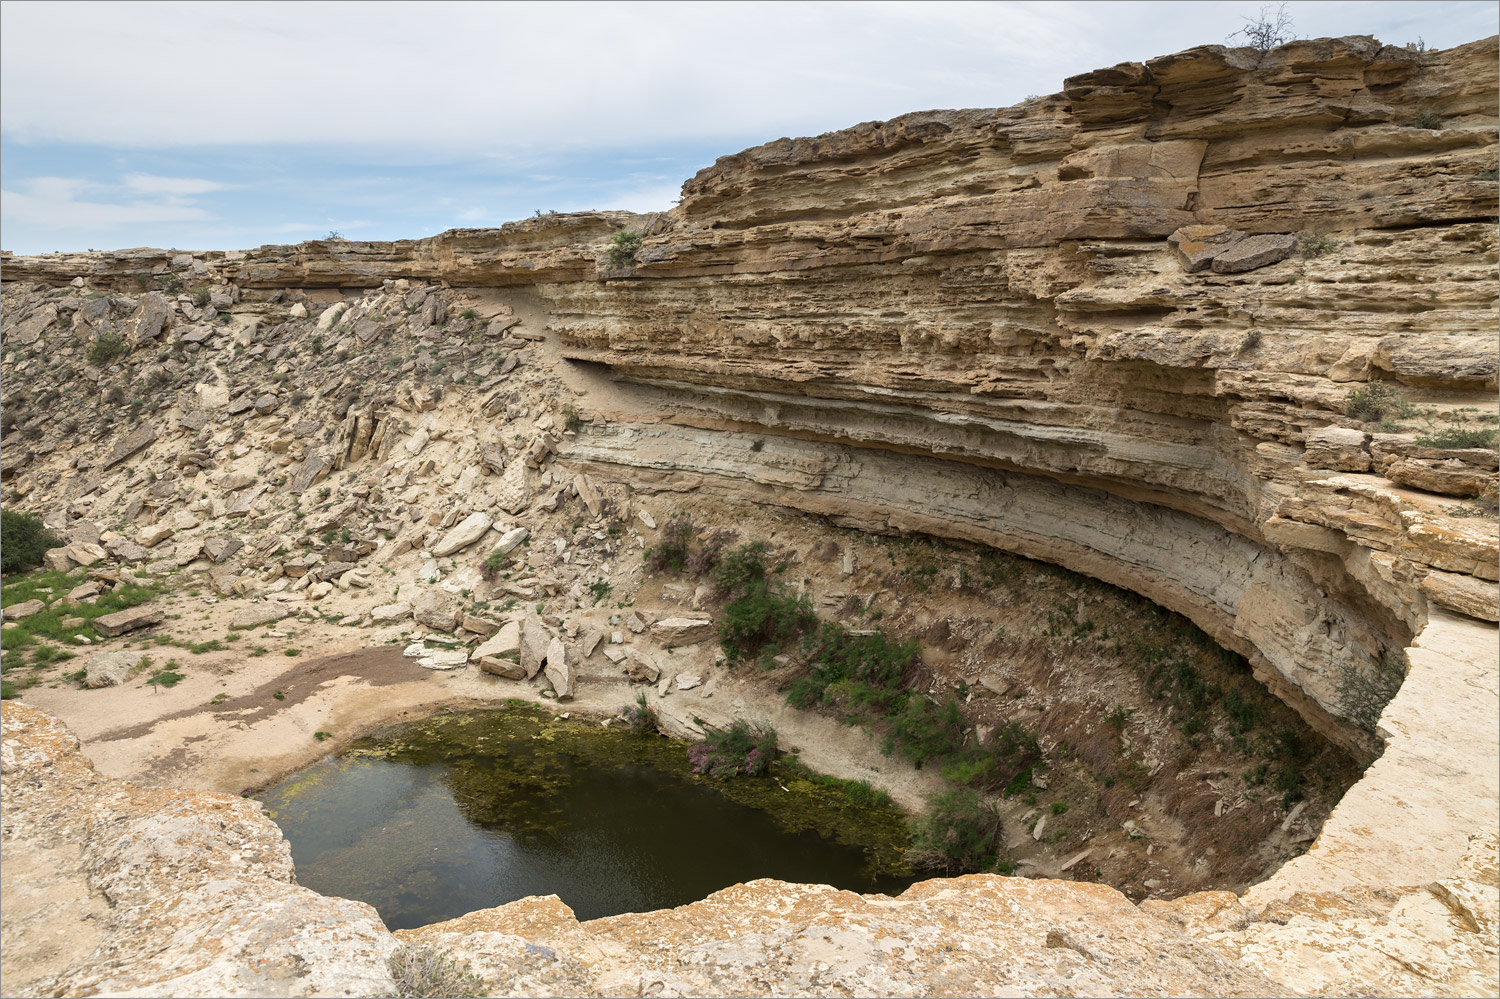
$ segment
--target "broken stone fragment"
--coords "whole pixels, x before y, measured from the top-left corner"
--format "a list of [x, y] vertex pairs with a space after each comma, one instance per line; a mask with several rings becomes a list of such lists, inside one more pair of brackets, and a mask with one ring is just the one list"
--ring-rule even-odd
[[493, 520], [488, 514], [477, 510], [455, 526], [432, 548], [434, 556], [441, 557], [453, 554], [478, 541], [491, 527]]
[[172, 537], [176, 533], [171, 527], [160, 524], [155, 524], [142, 529], [137, 536], [137, 543], [148, 549]]
[[624, 671], [627, 677], [635, 682], [654, 683], [659, 680], [662, 671], [651, 656], [633, 647], [628, 647], [621, 653], [614, 649], [607, 649], [606, 653], [613, 661], [620, 662], [612, 653], [619, 654], [624, 662]]
[[1361, 472], [1370, 470], [1372, 465], [1371, 455], [1366, 447], [1370, 435], [1358, 430], [1335, 427], [1327, 427], [1306, 432], [1304, 440], [1304, 460], [1309, 467], [1334, 470]]
[[509, 621], [502, 624], [491, 637], [474, 649], [470, 655], [470, 661], [480, 662], [485, 659], [503, 659], [519, 663], [521, 655], [521, 624], [515, 621]]
[[429, 590], [423, 592], [412, 604], [413, 617], [417, 622], [435, 630], [450, 633], [456, 629], [460, 611], [458, 606], [450, 599], [441, 593]]
[[470, 614], [464, 614], [461, 623], [462, 629], [476, 634], [487, 636], [496, 632], [500, 626], [499, 623]]
[[652, 634], [655, 639], [669, 648], [697, 644], [714, 636], [715, 630], [710, 619], [682, 618], [666, 618], [652, 626]]
[[1276, 263], [1289, 257], [1296, 250], [1297, 240], [1293, 235], [1267, 234], [1248, 237], [1237, 242], [1213, 258], [1211, 265], [1213, 272], [1222, 274], [1246, 272]]
[[1220, 225], [1190, 225], [1178, 229], [1168, 237], [1168, 244], [1176, 250], [1180, 261], [1187, 273], [1196, 273], [1209, 268], [1215, 258], [1246, 235], [1243, 231], [1233, 229]]

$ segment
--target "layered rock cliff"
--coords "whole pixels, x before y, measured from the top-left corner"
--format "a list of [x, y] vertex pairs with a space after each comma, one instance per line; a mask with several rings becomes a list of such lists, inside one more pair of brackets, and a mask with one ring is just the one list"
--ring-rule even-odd
[[[1414, 992], [1462, 992], [1493, 958], [1493, 847], [1469, 837], [1497, 825], [1496, 626], [1496, 40], [1423, 54], [1353, 38], [1293, 43], [1267, 54], [1208, 47], [1072, 78], [1061, 93], [1009, 109], [919, 113], [809, 139], [782, 140], [724, 158], [685, 184], [682, 204], [663, 214], [583, 213], [389, 244], [335, 242], [202, 255], [148, 250], [7, 260], [4, 280], [122, 290], [158, 278], [210, 283], [224, 300], [284, 308], [287, 288], [340, 296], [374, 288], [356, 308], [369, 317], [400, 301], [402, 279], [499, 290], [545, 316], [550, 345], [598, 386], [579, 402], [602, 416], [559, 449], [562, 464], [639, 487], [712, 490], [816, 513], [868, 531], [925, 533], [1003, 548], [1122, 585], [1184, 615], [1251, 662], [1257, 677], [1321, 731], [1376, 762], [1335, 812], [1312, 850], [1246, 896], [1255, 915], [1193, 923], [1201, 898], [1171, 917], [1252, 973], [1309, 993], [1364, 988], [1390, 971], [1373, 957], [1338, 968], [1341, 942], [1367, 922], [1456, 920], [1400, 957]], [[700, 979], [684, 973], [667, 991], [895, 989], [894, 979]], [[6, 318], [6, 350], [58, 335], [95, 336], [79, 300], [70, 328], [42, 301]], [[1372, 727], [1348, 692], [1394, 657], [1406, 666], [1406, 682]], [[1472, 870], [1483, 904], [1448, 905], [1470, 888], [1429, 892], [1448, 915], [1406, 913], [1406, 888]], [[182, 334], [189, 312], [168, 299], [127, 319], [137, 343]], [[909, 906], [998, 893], [1023, 909], [1045, 904], [998, 880], [934, 888]], [[333, 466], [381, 445], [374, 407], [323, 460]], [[62, 482], [44, 454], [7, 475], [33, 497]], [[841, 934], [887, 902], [821, 903]], [[715, 904], [800, 912], [794, 888]], [[1193, 980], [1182, 991], [1258, 991], [1261, 981]], [[227, 405], [245, 386], [199, 383], [198, 400]], [[1312, 971], [1286, 956], [1313, 937], [1327, 965]], [[629, 928], [591, 924], [592, 948], [620, 946]], [[1097, 969], [1108, 961], [1058, 929], [1061, 946]], [[477, 953], [479, 924], [441, 931]], [[1140, 992], [1140, 982], [1119, 977], [1077, 988]], [[1098, 920], [1114, 901], [1070, 899]], [[622, 231], [641, 238], [623, 258], [613, 238]], [[759, 956], [721, 956], [713, 967], [760, 963]], [[1462, 955], [1463, 972], [1434, 958], [1437, 948]], [[152, 441], [118, 442], [122, 463]], [[972, 983], [982, 991], [1021, 981], [1004, 977]], [[1062, 989], [1044, 974], [1021, 989]]]

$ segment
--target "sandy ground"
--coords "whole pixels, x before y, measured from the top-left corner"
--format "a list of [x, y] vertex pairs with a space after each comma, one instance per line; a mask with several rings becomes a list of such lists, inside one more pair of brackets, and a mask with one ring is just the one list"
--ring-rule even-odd
[[659, 695], [656, 688], [633, 685], [600, 653], [580, 665], [574, 700], [554, 702], [544, 680], [516, 681], [490, 676], [471, 666], [448, 672], [424, 669], [401, 654], [400, 646], [363, 644], [383, 633], [336, 629], [333, 637], [354, 647], [311, 658], [273, 655], [247, 659], [229, 652], [192, 660], [184, 669], [189, 676], [172, 689], [155, 689], [140, 682], [88, 691], [71, 685], [26, 690], [26, 702], [56, 712], [82, 740], [86, 756], [105, 774], [152, 786], [171, 786], [236, 793], [266, 786], [337, 751], [349, 741], [387, 725], [417, 719], [443, 710], [495, 706], [511, 697], [546, 704], [575, 716], [607, 718], [647, 689], [650, 702], [678, 717], [722, 724], [741, 716], [776, 727], [784, 750], [798, 749], [802, 760], [819, 771], [865, 780], [888, 791], [904, 808], [916, 808], [940, 783], [937, 773], [914, 770], [907, 762], [880, 755], [878, 743], [860, 730], [786, 706], [779, 695], [768, 694], [712, 663], [711, 644], [659, 655], [665, 674], [688, 668], [718, 682], [706, 698], [702, 688]]

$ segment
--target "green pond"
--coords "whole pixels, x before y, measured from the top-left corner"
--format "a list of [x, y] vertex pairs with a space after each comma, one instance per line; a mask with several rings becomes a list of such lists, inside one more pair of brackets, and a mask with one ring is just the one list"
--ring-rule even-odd
[[532, 895], [556, 894], [583, 919], [682, 905], [737, 883], [765, 877], [824, 884], [862, 892], [898, 893], [915, 880], [901, 859], [907, 830], [901, 811], [783, 759], [767, 776], [720, 780], [692, 773], [683, 743], [589, 722], [561, 720], [533, 705], [510, 701], [505, 708], [443, 715], [357, 740], [343, 753], [272, 788], [261, 798], [291, 845], [299, 883], [325, 894], [368, 901], [392, 929], [415, 927]]

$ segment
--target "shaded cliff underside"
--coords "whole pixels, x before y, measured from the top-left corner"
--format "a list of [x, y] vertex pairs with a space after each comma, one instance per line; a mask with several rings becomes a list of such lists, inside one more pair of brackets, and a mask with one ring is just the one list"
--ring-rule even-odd
[[[264, 305], [265, 322], [243, 334], [273, 342], [291, 288], [331, 301], [360, 288], [400, 301], [395, 280], [440, 281], [459, 289], [493, 289], [546, 316], [549, 349], [576, 363], [590, 421], [557, 448], [559, 464], [638, 489], [699, 490], [816, 513], [862, 531], [923, 533], [1003, 548], [1127, 587], [1183, 615], [1250, 662], [1257, 678], [1326, 736], [1376, 762], [1335, 811], [1313, 849], [1238, 901], [1191, 896], [1169, 918], [1248, 974], [1307, 991], [1359, 991], [1405, 967], [1402, 991], [1460, 993], [1493, 966], [1493, 847], [1468, 838], [1497, 824], [1496, 607], [1495, 447], [1471, 444], [1496, 427], [1496, 40], [1419, 54], [1356, 38], [1293, 43], [1267, 55], [1210, 47], [1072, 78], [1061, 93], [1010, 109], [922, 113], [727, 156], [685, 184], [683, 203], [663, 215], [576, 214], [389, 244], [335, 242], [201, 255], [147, 250], [6, 260], [5, 281], [81, 288], [74, 298], [40, 295], [5, 316], [7, 407], [39, 341], [83, 357], [102, 334], [122, 334], [206, 411], [258, 394], [252, 380], [196, 364], [200, 307], [166, 297], [113, 314], [99, 290], [212, 288], [228, 304]], [[806, 926], [829, 924], [828, 947], [790, 958], [783, 978], [742, 977], [778, 940], [703, 943], [711, 972], [660, 972], [661, 992], [901, 990], [895, 979], [839, 976], [841, 949], [883, 903], [817, 898]], [[1157, 929], [1097, 927], [1114, 900], [999, 880], [938, 884], [901, 905], [932, 907], [896, 934], [994, 893], [1013, 913], [1079, 905], [1091, 930], [1116, 940]], [[6, 441], [6, 481], [32, 505], [109, 488], [110, 467], [27, 450], [24, 421]], [[1049, 975], [976, 978], [954, 991], [1145, 991], [1122, 963], [1061, 924], [1044, 932], [1048, 961], [1064, 958], [1118, 975], [1065, 986]], [[1299, 251], [1246, 270], [1191, 270], [1179, 231], [1187, 225], [1299, 237]], [[392, 396], [345, 407], [355, 425], [318, 459], [334, 469], [360, 457], [382, 412], [423, 407], [404, 384]], [[1403, 657], [1408, 678], [1372, 731], [1350, 704], [1349, 677], [1372, 676], [1388, 656]], [[702, 911], [768, 909], [795, 923], [809, 889], [748, 887], [748, 898], [715, 896]], [[649, 948], [622, 919], [590, 923], [574, 954]], [[523, 936], [510, 914], [429, 931], [432, 938], [478, 953], [480, 931]], [[358, 351], [387, 321], [373, 304], [355, 320], [326, 327], [330, 348]], [[1340, 958], [1349, 935], [1377, 922], [1404, 941]], [[1443, 882], [1462, 866], [1484, 903], [1451, 903], [1470, 887], [1411, 895], [1399, 886]], [[1262, 980], [1184, 980], [1164, 990], [1256, 994]], [[630, 266], [611, 266], [608, 240], [622, 229], [643, 237]], [[1349, 405], [1372, 384], [1397, 391], [1384, 414]], [[568, 990], [635, 987], [575, 968]], [[860, 969], [893, 967], [888, 946], [862, 944]], [[1328, 966], [1287, 956], [1310, 945]], [[546, 916], [553, 937], [581, 932]], [[524, 987], [564, 988], [545, 975]]]

